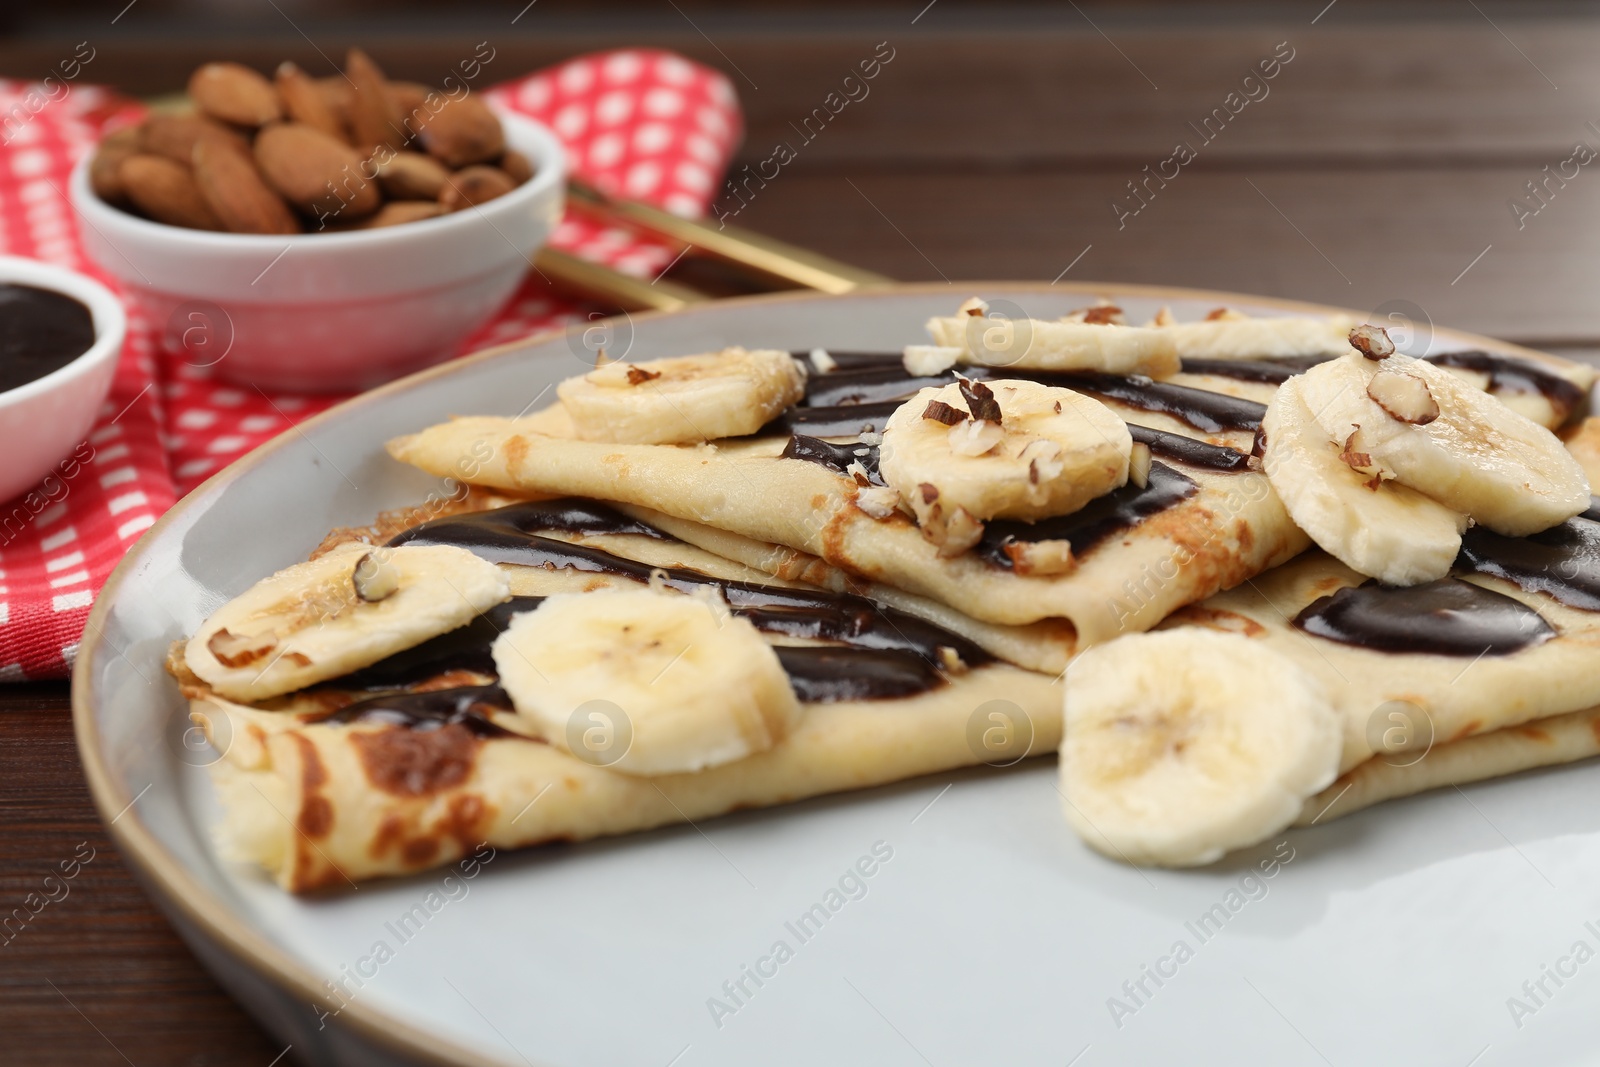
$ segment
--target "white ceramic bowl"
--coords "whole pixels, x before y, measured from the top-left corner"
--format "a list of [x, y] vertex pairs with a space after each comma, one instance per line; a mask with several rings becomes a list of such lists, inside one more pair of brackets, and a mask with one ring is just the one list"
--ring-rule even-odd
[[71, 176], [70, 197], [86, 223], [82, 236], [89, 256], [126, 285], [156, 328], [177, 340], [195, 326], [204, 330], [188, 348], [197, 364], [215, 365], [217, 374], [243, 384], [302, 391], [337, 391], [365, 388], [443, 359], [510, 296], [560, 217], [564, 201], [565, 157], [556, 136], [535, 120], [499, 111], [508, 144], [535, 163], [536, 176], [513, 191], [479, 207], [434, 219], [374, 230], [282, 236], [220, 233], [175, 227], [143, 219], [103, 202], [89, 189], [87, 155]]
[[62, 293], [83, 303], [91, 313], [95, 338], [91, 347], [66, 365], [31, 382], [0, 393], [0, 495], [4, 502], [35, 486], [84, 441], [109, 390], [126, 332], [126, 318], [121, 301], [101, 284], [81, 274], [20, 257], [0, 256], [0, 282], [26, 285]]

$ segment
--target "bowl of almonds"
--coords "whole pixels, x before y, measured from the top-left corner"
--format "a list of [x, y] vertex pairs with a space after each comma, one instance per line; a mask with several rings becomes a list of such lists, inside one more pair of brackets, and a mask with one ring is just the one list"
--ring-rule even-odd
[[126, 286], [173, 350], [233, 381], [274, 389], [328, 391], [366, 388], [447, 357], [511, 295], [562, 213], [565, 167], [561, 143], [542, 123], [491, 107], [459, 82], [451, 93], [388, 79], [368, 56], [353, 48], [341, 75], [316, 79], [287, 62], [270, 78], [237, 63], [205, 63], [187, 84], [191, 109], [159, 113], [107, 135], [71, 176], [71, 199], [87, 224], [82, 237], [92, 259]]

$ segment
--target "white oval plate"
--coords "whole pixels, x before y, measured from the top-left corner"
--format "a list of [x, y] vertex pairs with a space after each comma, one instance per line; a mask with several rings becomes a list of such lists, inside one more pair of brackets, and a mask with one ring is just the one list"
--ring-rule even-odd
[[[1600, 776], [1581, 764], [1400, 801], [1284, 837], [1208, 869], [1183, 872], [1134, 870], [1089, 852], [1063, 824], [1048, 756], [1005, 771], [974, 770], [589, 844], [500, 854], [476, 871], [379, 882], [324, 899], [298, 899], [212, 852], [207, 831], [218, 815], [204, 766], [215, 754], [186, 744], [184, 704], [160, 665], [168, 644], [260, 577], [306, 556], [332, 525], [366, 523], [380, 510], [421, 500], [438, 483], [386, 457], [383, 441], [457, 413], [514, 414], [544, 400], [598, 343], [639, 360], [729, 345], [888, 350], [922, 339], [922, 322], [976, 291], [1052, 317], [1106, 295], [1140, 322], [1166, 303], [1184, 320], [1224, 303], [1261, 314], [1331, 310], [1217, 293], [1089, 284], [1051, 285], [910, 286], [845, 296], [762, 297], [579, 327], [425, 372], [346, 403], [233, 465], [186, 498], [138, 542], [99, 598], [78, 658], [73, 691], [78, 741], [94, 797], [118, 844], [201, 959], [261, 1021], [308, 1063], [707, 1064], [1440, 1064], [1591, 1063], [1600, 942]], [[1431, 348], [1514, 347], [1439, 329]]]

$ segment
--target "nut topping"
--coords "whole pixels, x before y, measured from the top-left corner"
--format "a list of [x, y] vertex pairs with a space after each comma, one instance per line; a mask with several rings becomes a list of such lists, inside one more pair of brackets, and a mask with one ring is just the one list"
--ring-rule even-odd
[[1047, 576], [1071, 573], [1078, 565], [1067, 540], [1048, 540], [1033, 542], [1009, 540], [1001, 547], [1011, 561], [1014, 572], [1021, 576]]
[[973, 420], [990, 422], [998, 426], [1003, 420], [1001, 409], [991, 389], [983, 383], [958, 376], [958, 383], [961, 394], [966, 399]]
[[1004, 438], [1005, 432], [997, 422], [991, 421], [962, 422], [950, 427], [949, 434], [950, 450], [957, 455], [972, 457], [983, 456], [993, 451]]
[[653, 372], [637, 366], [629, 365], [627, 369], [627, 377], [629, 385], [638, 385], [661, 377], [661, 372]]
[[206, 646], [219, 663], [228, 668], [237, 668], [249, 665], [270, 653], [276, 646], [276, 637], [270, 634], [250, 636], [233, 634], [224, 627], [212, 635]]
[[1352, 329], [1349, 334], [1350, 344], [1364, 355], [1368, 360], [1380, 361], [1394, 354], [1396, 350], [1394, 345], [1383, 328], [1370, 324], [1362, 324]]
[[1137, 441], [1132, 444], [1129, 459], [1129, 482], [1141, 489], [1148, 487], [1152, 455], [1151, 450], [1148, 445]]
[[1426, 425], [1439, 417], [1440, 409], [1424, 379], [1411, 374], [1379, 369], [1368, 384], [1367, 395], [1394, 419], [1413, 425]]
[[964, 422], [968, 417], [966, 413], [955, 407], [938, 400], [931, 400], [924, 411], [922, 417], [951, 426]]
[[379, 602], [394, 594], [399, 589], [400, 570], [389, 558], [389, 554], [381, 549], [363, 554], [356, 564], [352, 574], [352, 583], [357, 597], [362, 601], [369, 603]]

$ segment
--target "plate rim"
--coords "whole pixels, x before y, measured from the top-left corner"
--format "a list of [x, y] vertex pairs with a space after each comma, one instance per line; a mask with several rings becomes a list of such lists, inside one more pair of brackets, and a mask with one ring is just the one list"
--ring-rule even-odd
[[[570, 333], [570, 323], [437, 364], [349, 398], [282, 433], [218, 471], [178, 501], [130, 547], [100, 590], [87, 621], [70, 680], [71, 711], [78, 754], [100, 822], [125, 862], [136, 868], [143, 891], [166, 912], [175, 911], [231, 963], [248, 969], [290, 997], [315, 1004], [325, 994], [312, 968], [236, 917], [228, 907], [199, 884], [141, 820], [135, 806], [138, 798], [119, 788], [107, 767], [94, 714], [93, 668], [106, 646], [105, 619], [123, 581], [169, 526], [201, 506], [226, 485], [269, 460], [290, 441], [349, 412], [520, 349], [544, 344]], [[674, 310], [629, 312], [583, 323], [584, 328], [624, 319], [636, 323], [692, 316], [729, 307], [786, 303], [859, 301], [887, 297], [989, 291], [1098, 294], [1114, 293], [1153, 299], [1194, 300], [1226, 306], [1241, 304], [1322, 316], [1343, 314], [1362, 319], [1368, 313], [1335, 305], [1209, 289], [1101, 281], [989, 281], [899, 283], [864, 287], [839, 295], [806, 290], [710, 300]], [[338, 1019], [364, 1041], [404, 1058], [441, 1067], [507, 1067], [510, 1063], [428, 1031], [363, 999], [346, 1004]], [[1550, 354], [1487, 336], [1435, 325], [1433, 334], [1550, 364]]]

